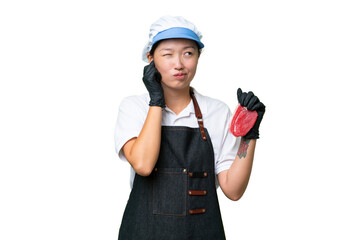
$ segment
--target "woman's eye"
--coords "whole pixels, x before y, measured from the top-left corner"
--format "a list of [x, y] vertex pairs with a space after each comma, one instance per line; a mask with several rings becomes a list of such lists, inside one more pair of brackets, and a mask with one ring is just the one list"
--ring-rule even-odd
[[193, 54], [192, 52], [186, 52], [185, 55], [189, 56]]

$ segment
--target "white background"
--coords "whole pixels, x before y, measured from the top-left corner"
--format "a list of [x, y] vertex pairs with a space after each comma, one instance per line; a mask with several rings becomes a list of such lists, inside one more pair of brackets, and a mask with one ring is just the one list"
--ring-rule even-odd
[[246, 193], [239, 202], [231, 202], [219, 190], [219, 195], [227, 239], [360, 239], [359, 148], [359, 88], [355, 81], [360, 81], [360, 9], [356, 1], [307, 0], [297, 1], [191, 1], [114, 1], [100, 0], [24, 1], [9, 0], [0, 2], [0, 149], [0, 239], [75, 240], [117, 240], [118, 229], [129, 192], [129, 165], [119, 160], [115, 152], [113, 138], [118, 106], [125, 96], [146, 92], [141, 80], [144, 63], [141, 59], [141, 51], [146, 41], [151, 23], [163, 15], [181, 15], [195, 23], [204, 36], [205, 47], [193, 85], [200, 93], [222, 100], [233, 110], [236, 105], [236, 90], [239, 86], [245, 91], [252, 90], [267, 107], [260, 131], [261, 137], [257, 144], [253, 173]]

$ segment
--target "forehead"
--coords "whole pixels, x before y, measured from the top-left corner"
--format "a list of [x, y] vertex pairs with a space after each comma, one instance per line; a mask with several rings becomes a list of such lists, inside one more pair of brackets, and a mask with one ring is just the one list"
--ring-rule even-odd
[[165, 39], [160, 42], [157, 49], [162, 50], [160, 49], [166, 48], [177, 49], [181, 49], [189, 47], [192, 47], [196, 49], [198, 48], [198, 46], [196, 42], [192, 40], [188, 39], [175, 38], [173, 39]]

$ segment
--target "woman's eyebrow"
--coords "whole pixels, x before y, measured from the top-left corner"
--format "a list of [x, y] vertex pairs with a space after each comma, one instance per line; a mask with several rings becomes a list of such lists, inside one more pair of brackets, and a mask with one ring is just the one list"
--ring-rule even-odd
[[[158, 51], [175, 51], [171, 48], [163, 48]], [[186, 46], [182, 49], [186, 50], [185, 49], [191, 48], [195, 50], [196, 48], [193, 46], [192, 46], [188, 45], [190, 46]]]
[[164, 48], [160, 49], [160, 51], [173, 51], [173, 49], [171, 48]]

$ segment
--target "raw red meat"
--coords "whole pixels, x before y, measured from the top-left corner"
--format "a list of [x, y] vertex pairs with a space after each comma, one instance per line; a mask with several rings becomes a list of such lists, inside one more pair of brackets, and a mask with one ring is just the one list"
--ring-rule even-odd
[[236, 137], [245, 136], [254, 125], [256, 121], [258, 115], [256, 111], [251, 111], [247, 110], [247, 108], [242, 106], [239, 104], [236, 109], [231, 121], [230, 128], [230, 132]]

